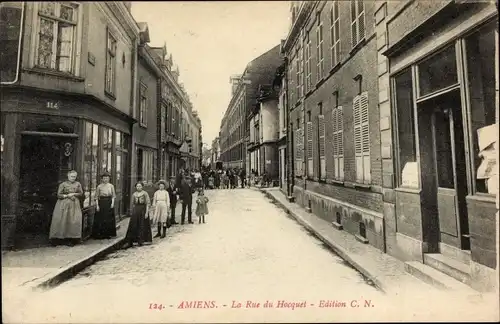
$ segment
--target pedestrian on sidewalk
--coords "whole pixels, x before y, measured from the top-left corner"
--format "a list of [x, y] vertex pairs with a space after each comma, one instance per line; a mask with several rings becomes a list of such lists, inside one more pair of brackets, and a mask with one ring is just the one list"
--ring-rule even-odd
[[132, 198], [132, 205], [133, 203], [132, 213], [125, 238], [126, 244], [124, 248], [132, 247], [134, 243], [138, 243], [140, 247], [145, 243], [152, 244], [152, 234], [148, 210], [150, 207], [150, 198], [147, 192], [143, 190], [143, 186], [142, 182], [136, 182], [136, 192], [133, 193]]
[[205, 215], [208, 214], [208, 206], [209, 198], [204, 195], [204, 191], [203, 189], [199, 189], [197, 198], [196, 202], [197, 204], [196, 208], [196, 212], [195, 212], [199, 220], [199, 224], [204, 223], [205, 223]]
[[58, 199], [54, 208], [51, 224], [49, 238], [54, 245], [63, 242], [70, 245], [74, 245], [81, 242], [82, 236], [82, 214], [79, 197], [83, 196], [83, 190], [81, 184], [76, 180], [77, 176], [77, 172], [73, 170], [67, 173], [68, 180], [60, 184], [58, 188], [57, 195]]
[[104, 172], [101, 176], [101, 182], [96, 189], [96, 212], [94, 218], [92, 233], [92, 237], [96, 239], [108, 239], [116, 236], [116, 221], [114, 209], [114, 205], [116, 196], [114, 185], [110, 183], [111, 176], [109, 172]]
[[179, 198], [181, 202], [182, 206], [181, 219], [181, 225], [185, 224], [185, 220], [186, 208], [188, 212], [188, 223], [193, 225], [192, 218], [192, 196], [194, 192], [194, 188], [188, 179], [184, 177], [182, 177], [181, 183], [178, 189], [179, 194]]
[[178, 194], [177, 189], [175, 186], [175, 177], [171, 177], [167, 190], [169, 194], [170, 204], [170, 218], [168, 222], [167, 223], [167, 227], [169, 227], [172, 225], [176, 225], [179, 223], [177, 223], [175, 218], [176, 206], [178, 198]]
[[[158, 190], [154, 193], [153, 198], [153, 202], [152, 206], [154, 211], [153, 224], [157, 222], [158, 229], [158, 233], [153, 237], [157, 237], [166, 238], [167, 223], [170, 207], [170, 199], [168, 191], [166, 189], [166, 184], [164, 180], [160, 180], [158, 183]], [[163, 234], [161, 231], [163, 227]]]

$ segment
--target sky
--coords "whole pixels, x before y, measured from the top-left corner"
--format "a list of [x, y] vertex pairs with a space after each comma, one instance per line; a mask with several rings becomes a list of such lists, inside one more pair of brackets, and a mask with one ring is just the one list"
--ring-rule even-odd
[[174, 64], [179, 65], [180, 79], [191, 99], [194, 109], [198, 111], [202, 124], [203, 142], [211, 146], [212, 140], [218, 136], [221, 120], [231, 98], [230, 76], [242, 73], [249, 62], [279, 44], [281, 39], [285, 39], [289, 28], [289, 9], [290, 3], [286, 1], [206, 2], [185, 1], [173, 2], [132, 2], [132, 13], [137, 22], [147, 22], [151, 41], [149, 46], [160, 47], [166, 42], [167, 52], [172, 53]]

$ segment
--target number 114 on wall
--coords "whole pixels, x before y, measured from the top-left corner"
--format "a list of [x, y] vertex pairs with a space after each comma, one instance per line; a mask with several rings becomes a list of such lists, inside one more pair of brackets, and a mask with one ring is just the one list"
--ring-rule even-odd
[[53, 109], [59, 109], [59, 102], [51, 101], [47, 101], [46, 106], [46, 108]]

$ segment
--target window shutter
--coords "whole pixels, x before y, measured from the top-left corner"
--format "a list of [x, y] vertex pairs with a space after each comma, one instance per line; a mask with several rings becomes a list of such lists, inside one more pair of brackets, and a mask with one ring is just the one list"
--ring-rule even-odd
[[322, 179], [326, 179], [326, 170], [325, 149], [325, 122], [324, 115], [319, 115], [318, 118], [318, 130], [319, 148], [319, 152], [320, 174], [320, 178]]
[[338, 154], [337, 147], [338, 149], [337, 140], [337, 110], [338, 109], [334, 108], [332, 110], [332, 130], [333, 136], [332, 140], [333, 150], [333, 154], [334, 158], [336, 158]]
[[363, 156], [363, 166], [364, 172], [363, 177], [364, 181], [369, 183], [371, 179], [370, 164], [370, 139], [369, 126], [368, 103], [368, 95], [365, 91], [360, 97], [359, 104], [361, 118], [362, 140], [363, 151], [362, 149]]
[[311, 176], [313, 175], [313, 126], [312, 122], [307, 122], [307, 128], [306, 132], [307, 136], [307, 151], [308, 171], [308, 175]]
[[343, 136], [343, 110], [341, 106], [340, 105], [337, 109], [337, 140], [338, 150], [337, 148], [338, 154], [338, 179], [343, 180], [344, 178], [344, 157]]
[[362, 127], [360, 106], [360, 96], [355, 96], [353, 103], [354, 127], [355, 156], [356, 166], [356, 180], [362, 182], [363, 178], [363, 150]]

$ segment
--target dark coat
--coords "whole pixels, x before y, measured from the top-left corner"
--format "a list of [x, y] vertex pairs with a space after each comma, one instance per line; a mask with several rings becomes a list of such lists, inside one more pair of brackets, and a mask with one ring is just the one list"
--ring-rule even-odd
[[166, 189], [169, 195], [171, 205], [175, 205], [177, 202], [177, 189], [175, 187], [173, 188], [169, 186], [167, 189]]
[[178, 188], [179, 198], [180, 199], [186, 202], [192, 201], [192, 194], [194, 193], [195, 189], [190, 183], [185, 180], [182, 180]]

